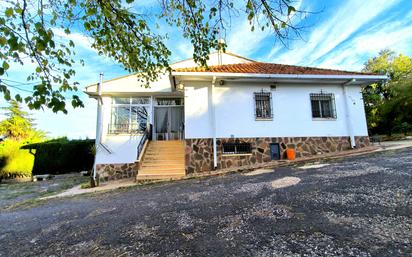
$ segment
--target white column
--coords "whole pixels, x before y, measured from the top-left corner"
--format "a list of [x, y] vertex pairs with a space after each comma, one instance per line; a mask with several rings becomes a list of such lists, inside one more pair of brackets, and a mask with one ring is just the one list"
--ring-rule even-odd
[[349, 105], [347, 91], [347, 85], [348, 85], [354, 82], [356, 80], [352, 80], [342, 85], [343, 94], [343, 98], [345, 111], [345, 116], [348, 134], [349, 134], [351, 146], [353, 148], [357, 147], [356, 146], [355, 136], [353, 130], [352, 122], [351, 118]]
[[103, 80], [103, 73], [100, 73], [100, 80], [98, 84], [97, 85], [97, 114], [96, 127], [95, 146], [96, 151], [95, 153], [95, 157], [93, 169], [93, 180], [96, 181], [96, 175], [97, 171], [96, 170], [96, 162], [98, 151], [99, 148], [101, 144], [102, 126], [102, 104], [101, 91], [101, 87]]
[[214, 168], [218, 167], [217, 166], [217, 153], [216, 134], [216, 122], [215, 115], [214, 96], [214, 91], [215, 87], [216, 77], [214, 76], [212, 80], [211, 90], [210, 97], [210, 101], [209, 101], [211, 108], [211, 123], [212, 127], [213, 143], [213, 160]]

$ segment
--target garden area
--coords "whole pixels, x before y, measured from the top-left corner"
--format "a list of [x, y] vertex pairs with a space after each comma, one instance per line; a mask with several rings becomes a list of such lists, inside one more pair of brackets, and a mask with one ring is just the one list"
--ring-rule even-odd
[[27, 112], [23, 111], [19, 104], [15, 101], [11, 101], [9, 106], [2, 109], [6, 109], [6, 119], [0, 122], [0, 182], [13, 180], [18, 181], [24, 181], [31, 180], [32, 176], [36, 175], [47, 174], [53, 175], [73, 173], [78, 173], [82, 171], [91, 171], [93, 164], [95, 151], [94, 146], [94, 140], [70, 140], [65, 137], [54, 139], [49, 139], [46, 133], [35, 128], [32, 120]]
[[389, 80], [385, 82], [372, 84], [365, 87], [362, 90], [369, 133], [369, 136], [378, 138], [382, 141], [402, 140], [412, 135], [412, 58], [408, 56], [400, 54], [398, 55], [394, 52], [390, 50], [382, 50], [377, 57], [369, 59], [362, 71], [367, 73], [384, 74], [388, 76]]

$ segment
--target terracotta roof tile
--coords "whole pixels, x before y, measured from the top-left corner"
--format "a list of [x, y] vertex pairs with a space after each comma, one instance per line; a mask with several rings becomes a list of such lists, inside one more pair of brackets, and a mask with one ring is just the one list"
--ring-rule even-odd
[[271, 63], [255, 62], [250, 63], [233, 64], [214, 66], [209, 66], [208, 68], [202, 67], [176, 68], [174, 71], [179, 72], [206, 72], [229, 73], [243, 73], [266, 74], [290, 74], [331, 75], [377, 75], [377, 74], [357, 72], [328, 69], [299, 66], [297, 66]]

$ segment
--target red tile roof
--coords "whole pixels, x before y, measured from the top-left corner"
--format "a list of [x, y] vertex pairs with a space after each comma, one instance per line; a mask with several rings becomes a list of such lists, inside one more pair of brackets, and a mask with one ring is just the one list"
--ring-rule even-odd
[[271, 63], [255, 62], [250, 63], [232, 64], [215, 66], [203, 67], [175, 68], [174, 71], [179, 72], [205, 72], [228, 73], [243, 73], [266, 74], [288, 74], [327, 75], [377, 75], [377, 74], [357, 72], [328, 69], [299, 66], [288, 65]]

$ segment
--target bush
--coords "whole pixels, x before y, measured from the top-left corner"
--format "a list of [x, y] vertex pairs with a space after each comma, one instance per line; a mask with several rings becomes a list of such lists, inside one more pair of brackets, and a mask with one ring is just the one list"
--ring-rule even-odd
[[59, 139], [52, 140], [45, 142], [24, 146], [24, 148], [29, 148], [36, 149], [35, 159], [33, 169], [33, 175], [44, 174], [60, 174], [74, 172], [79, 172], [85, 170], [92, 170], [94, 159], [94, 154], [91, 149], [93, 148], [94, 140], [69, 140], [66, 138], [61, 138]]
[[405, 136], [410, 131], [412, 131], [412, 124], [410, 124], [407, 122], [401, 122], [403, 123], [396, 125], [398, 126], [395, 126], [394, 130], [397, 132], [403, 133]]
[[27, 150], [19, 149], [24, 145], [20, 142], [11, 139], [7, 139], [0, 143], [0, 177], [3, 178], [30, 177], [31, 175], [34, 162], [34, 155]]

